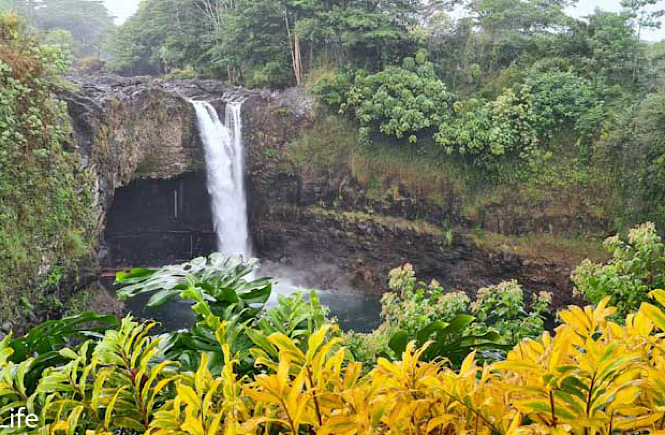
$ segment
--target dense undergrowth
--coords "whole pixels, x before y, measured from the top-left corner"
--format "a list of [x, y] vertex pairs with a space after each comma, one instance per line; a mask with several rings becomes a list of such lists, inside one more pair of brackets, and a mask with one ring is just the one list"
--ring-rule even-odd
[[[90, 181], [80, 167], [80, 162], [69, 141], [69, 123], [65, 107], [52, 94], [62, 83], [62, 74], [68, 69], [67, 56], [57, 46], [41, 45], [36, 39], [22, 34], [22, 25], [17, 16], [0, 14], [0, 134], [0, 270], [0, 320], [27, 317], [31, 309], [46, 298], [47, 290], [56, 291], [65, 276], [70, 276], [78, 261], [88, 253], [91, 240], [91, 223], [92, 205]], [[53, 303], [59, 303], [59, 297], [53, 296]]]
[[[378, 434], [616, 434], [661, 433], [665, 419], [664, 361], [665, 290], [653, 289], [628, 305], [615, 297], [630, 313], [618, 315], [607, 296], [594, 307], [572, 306], [558, 313], [559, 325], [551, 332], [544, 331], [543, 314], [548, 310], [549, 296], [541, 293], [527, 306], [518, 283], [507, 282], [479, 291], [473, 303], [465, 293], [447, 292], [435, 282], [420, 283], [409, 265], [391, 271], [391, 292], [384, 296], [384, 325], [371, 335], [342, 333], [314, 294], [280, 298], [276, 306], [267, 306], [272, 280], [247, 278], [256, 264], [215, 254], [180, 265], [153, 270], [137, 269], [118, 275], [121, 298], [152, 291], [149, 305], [159, 305], [176, 296], [191, 300], [197, 323], [189, 330], [155, 334], [155, 322], [124, 318], [121, 322], [89, 313], [45, 323], [23, 337], [6, 337], [0, 344], [0, 402], [3, 417], [20, 407], [36, 416], [31, 427], [3, 428], [6, 433], [58, 433], [243, 434], [261, 433]], [[623, 256], [592, 272], [597, 282], [613, 280], [613, 268], [624, 267], [625, 277], [639, 278], [633, 264], [648, 244], [657, 249], [661, 240], [650, 237], [652, 225], [636, 228], [628, 241], [609, 239], [608, 245], [621, 247]], [[663, 279], [659, 264], [645, 265], [655, 278]]]

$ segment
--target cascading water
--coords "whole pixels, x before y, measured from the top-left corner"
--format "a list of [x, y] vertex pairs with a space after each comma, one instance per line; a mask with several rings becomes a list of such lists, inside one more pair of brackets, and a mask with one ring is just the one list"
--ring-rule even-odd
[[[251, 245], [248, 229], [246, 194], [244, 188], [244, 159], [242, 135], [241, 103], [227, 103], [224, 123], [221, 122], [213, 106], [203, 101], [192, 101], [195, 108], [199, 129], [205, 152], [207, 179], [207, 188], [210, 195], [214, 229], [217, 235], [218, 250], [225, 255], [241, 255], [247, 258], [251, 257]], [[356, 329], [363, 328], [365, 322], [378, 322], [380, 307], [378, 300], [370, 300], [363, 297], [341, 297], [337, 294], [324, 291], [317, 291], [323, 303], [330, 306], [333, 314], [339, 317], [341, 323], [347, 323]], [[277, 279], [268, 305], [276, 304], [280, 294], [288, 294], [305, 289], [296, 283], [297, 272], [285, 268], [278, 264], [267, 265], [264, 261], [263, 267], [257, 274], [268, 273]]]
[[[223, 124], [212, 105], [203, 101], [192, 101], [196, 114], [200, 134], [204, 149], [208, 192], [211, 199], [211, 207], [214, 228], [217, 236], [217, 249], [226, 256], [239, 255], [248, 258], [252, 256], [252, 252], [248, 226], [246, 194], [244, 187], [244, 158], [242, 134], [241, 103], [227, 103]], [[340, 325], [360, 331], [369, 330], [377, 326], [381, 307], [378, 299], [350, 293], [342, 294], [335, 292], [316, 290], [322, 303], [329, 306], [332, 314], [338, 318]], [[171, 301], [162, 307], [152, 308], [146, 306], [148, 296], [133, 298], [127, 302], [127, 307], [137, 316], [156, 319], [164, 324], [167, 329], [176, 330], [195, 322], [189, 301], [179, 299]], [[255, 272], [259, 276], [272, 276], [277, 278], [268, 305], [276, 304], [279, 296], [305, 290], [308, 286], [306, 276], [310, 276], [311, 271], [302, 272], [276, 262], [263, 262], [262, 268]]]
[[200, 133], [204, 148], [207, 177], [207, 188], [211, 198], [211, 206], [213, 218], [213, 226], [217, 235], [218, 250], [225, 255], [241, 255], [247, 258], [251, 257], [251, 245], [248, 229], [246, 194], [244, 187], [244, 157], [242, 135], [241, 103], [237, 102], [226, 103], [225, 122], [221, 122], [214, 107], [206, 101], [191, 101], [195, 109]]

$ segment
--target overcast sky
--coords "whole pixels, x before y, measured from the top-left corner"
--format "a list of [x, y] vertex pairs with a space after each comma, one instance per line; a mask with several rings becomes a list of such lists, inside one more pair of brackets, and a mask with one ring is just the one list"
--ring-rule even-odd
[[[620, 11], [620, 0], [605, 0], [601, 1], [593, 0], [579, 0], [578, 4], [570, 10], [571, 15], [576, 16], [584, 16], [593, 12], [596, 7], [609, 11]], [[116, 22], [119, 24], [121, 23], [134, 13], [140, 0], [103, 0], [107, 7], [116, 18]], [[643, 32], [643, 38], [652, 41], [659, 41], [665, 39], [665, 25], [663, 28], [651, 31], [647, 31]], [[665, 8], [665, 0], [659, 0], [657, 7], [661, 8]]]
[[116, 23], [119, 24], [123, 22], [136, 11], [139, 0], [103, 0], [107, 8], [116, 18]]

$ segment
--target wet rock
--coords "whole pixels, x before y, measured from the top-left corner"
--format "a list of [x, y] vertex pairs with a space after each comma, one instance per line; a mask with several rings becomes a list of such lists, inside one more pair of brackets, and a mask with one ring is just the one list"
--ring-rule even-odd
[[[313, 267], [315, 262], [332, 263], [347, 276], [339, 280], [325, 278], [333, 285], [342, 285], [350, 278], [362, 288], [377, 292], [385, 288], [389, 270], [408, 261], [413, 263], [422, 279], [436, 278], [449, 289], [471, 290], [515, 277], [530, 291], [549, 290], [559, 292], [557, 303], [563, 304], [570, 299], [569, 270], [562, 266], [544, 266], [540, 261], [525, 261], [517, 254], [489, 252], [475, 246], [466, 234], [473, 226], [509, 234], [527, 233], [539, 228], [552, 233], [568, 228], [580, 228], [588, 223], [549, 218], [527, 219], [516, 215], [507, 204], [488, 203], [472, 215], [461, 213], [465, 202], [452, 191], [435, 204], [411, 191], [398, 180], [388, 180], [372, 198], [368, 198], [367, 190], [354, 179], [349, 167], [296, 169], [284, 157], [303, 130], [312, 123], [313, 99], [302, 88], [282, 91], [254, 90], [226, 86], [215, 80], [185, 80], [169, 82], [145, 77], [124, 78], [110, 75], [75, 80], [81, 91], [76, 93], [63, 92], [61, 96], [67, 103], [74, 132], [71, 145], [82, 155], [81, 168], [96, 177], [97, 216], [100, 230], [105, 226], [107, 210], [116, 189], [138, 178], [168, 179], [204, 168], [203, 154], [192, 107], [188, 99], [207, 99], [220, 113], [228, 101], [244, 101], [242, 114], [247, 161], [250, 225], [262, 257], [304, 268]], [[320, 215], [311, 210], [320, 205], [336, 210], [357, 212], [398, 219], [418, 220], [444, 229], [435, 234], [397, 226], [381, 221], [348, 220], [339, 215]], [[455, 228], [452, 237], [444, 231]], [[588, 221], [592, 227], [603, 222]], [[100, 252], [101, 262], [106, 257]]]
[[436, 279], [448, 290], [460, 290], [472, 292], [479, 288], [495, 284], [507, 279], [517, 279], [523, 286], [528, 294], [543, 291], [551, 291], [554, 295], [554, 306], [558, 309], [574, 302], [569, 279], [570, 267], [558, 264], [548, 265], [546, 261], [533, 259], [523, 262], [521, 257], [511, 252], [493, 252], [477, 246], [462, 232], [456, 231], [450, 239], [443, 240], [440, 234], [417, 230], [403, 221], [405, 225], [387, 224], [376, 221], [351, 221], [342, 213], [330, 212], [314, 207], [306, 207], [295, 205], [271, 204], [254, 223], [254, 236], [260, 255], [270, 258], [280, 255], [288, 256], [297, 270], [309, 270], [319, 263], [336, 265], [341, 275], [331, 282], [331, 289], [348, 290], [349, 281], [352, 288], [373, 292], [386, 291], [389, 270], [407, 262], [412, 263], [417, 271], [419, 278], [425, 280]]

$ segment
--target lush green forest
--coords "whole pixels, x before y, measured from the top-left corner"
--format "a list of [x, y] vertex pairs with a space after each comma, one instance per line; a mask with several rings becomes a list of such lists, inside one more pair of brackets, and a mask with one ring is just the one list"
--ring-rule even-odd
[[28, 0], [0, 0], [0, 9], [17, 13], [24, 19], [26, 25], [41, 35], [44, 43], [64, 46], [78, 57], [84, 57], [88, 56], [99, 57], [103, 55], [103, 47], [114, 27], [113, 18], [101, 1], [87, 0], [46, 0], [42, 1]]
[[433, 159], [471, 166], [466, 172], [478, 175], [483, 183], [526, 183], [535, 190], [560, 189], [564, 204], [581, 191], [586, 192], [585, 202], [594, 204], [596, 212], [621, 227], [648, 219], [662, 222], [663, 179], [663, 76], [665, 45], [640, 40], [644, 29], [659, 27], [662, 13], [651, 1], [624, 1], [622, 13], [605, 12], [600, 9], [582, 20], [565, 14], [570, 2], [530, 0], [517, 2], [496, 0], [461, 2], [401, 0], [363, 1], [336, 1], [209, 0], [203, 1], [142, 1], [137, 13], [119, 28], [108, 44], [109, 69], [123, 74], [161, 73], [173, 78], [211, 77], [246, 86], [308, 86], [332, 111], [355, 121], [359, 143], [389, 143], [391, 147], [433, 155]]
[[307, 87], [333, 113], [352, 120], [357, 127], [357, 142], [376, 149], [423, 155], [432, 160], [467, 167], [462, 171], [470, 186], [523, 186], [523, 203], [536, 203], [544, 194], [556, 190], [560, 209], [576, 203], [574, 214], [609, 221], [608, 227], [625, 229], [646, 219], [662, 223], [665, 193], [663, 116], [665, 99], [662, 93], [665, 45], [640, 39], [646, 30], [660, 27], [661, 10], [655, 0], [624, 0], [621, 12], [606, 12], [599, 8], [584, 19], [567, 15], [569, 1], [422, 1], [418, 0], [344, 1], [203, 0], [141, 1], [137, 13], [116, 29], [101, 2], [88, 0], [52, 1], [3, 0], [0, 7], [17, 11], [44, 41], [69, 48], [83, 70], [105, 68], [123, 75], [155, 74], [174, 78], [213, 78], [242, 86], [280, 88], [299, 85]]
[[[58, 315], [21, 335], [4, 328], [0, 342], [0, 411], [1, 433], [131, 434], [501, 434], [612, 435], [665, 433], [665, 244], [661, 237], [665, 216], [665, 43], [643, 41], [644, 29], [657, 28], [664, 13], [655, 0], [623, 0], [621, 13], [598, 10], [584, 19], [569, 16], [563, 0], [477, 1], [357, 0], [142, 0], [136, 14], [118, 27], [100, 0], [0, 0], [0, 315], [3, 321], [33, 316], [36, 304], [58, 305]], [[376, 192], [376, 178], [398, 172], [402, 182], [436, 205], [442, 179], [455, 180], [470, 215], [482, 203], [517, 197], [526, 215], [539, 204], [566, 210], [579, 221], [598, 220], [553, 237], [575, 236], [586, 242], [611, 231], [601, 260], [583, 260], [570, 274], [576, 295], [586, 306], [570, 306], [554, 314], [552, 293], [530, 291], [514, 278], [471, 291], [448, 290], [435, 280], [422, 280], [409, 262], [386, 275], [380, 326], [370, 333], [343, 331], [314, 292], [270, 300], [276, 281], [256, 276], [257, 261], [214, 254], [177, 265], [120, 272], [116, 275], [117, 296], [124, 301], [148, 294], [147, 306], [162, 306], [177, 298], [190, 301], [194, 324], [177, 331], [160, 331], [155, 321], [63, 309], [64, 294], [77, 284], [76, 269], [91, 258], [96, 244], [93, 213], [94, 185], [77, 152], [65, 104], [56, 97], [58, 91], [78, 92], [67, 75], [111, 72], [123, 75], [151, 74], [173, 81], [209, 77], [235, 86], [281, 88], [297, 86], [317, 100], [309, 123], [284, 153], [284, 167], [348, 165], [369, 197]], [[442, 238], [453, 239], [450, 228], [438, 229]], [[324, 204], [327, 213], [335, 214], [336, 204]]]

